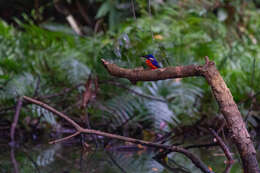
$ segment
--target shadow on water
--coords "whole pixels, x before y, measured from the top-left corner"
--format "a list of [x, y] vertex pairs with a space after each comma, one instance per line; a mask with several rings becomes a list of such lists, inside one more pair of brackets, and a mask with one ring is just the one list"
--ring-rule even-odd
[[[0, 173], [8, 173], [12, 172], [17, 173], [29, 173], [33, 172], [38, 173], [87, 173], [134, 173], [151, 173], [155, 172], [162, 173], [172, 172], [177, 173], [200, 173], [201, 171], [197, 168], [185, 157], [181, 154], [177, 153], [171, 153], [167, 157], [158, 160], [154, 157], [158, 151], [155, 151], [151, 148], [146, 148], [136, 145], [121, 143], [105, 148], [99, 148], [83, 149], [79, 144], [57, 144], [53, 145], [45, 144], [25, 144], [22, 146], [14, 148], [4, 144], [0, 148]], [[236, 159], [236, 163], [228, 168], [226, 164], [224, 164], [225, 158], [222, 151], [217, 147], [213, 147], [209, 149], [192, 149], [192, 152], [196, 153], [206, 164], [216, 172], [225, 172], [226, 168], [231, 173], [242, 173], [240, 164], [238, 159]]]

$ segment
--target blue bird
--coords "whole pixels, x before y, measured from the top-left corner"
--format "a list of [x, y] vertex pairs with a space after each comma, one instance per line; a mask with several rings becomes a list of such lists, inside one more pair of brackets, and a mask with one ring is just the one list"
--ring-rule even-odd
[[141, 56], [147, 59], [146, 60], [145, 62], [148, 67], [152, 69], [156, 69], [160, 68], [160, 67], [156, 59], [155, 58], [152, 54], [147, 54], [149, 55]]

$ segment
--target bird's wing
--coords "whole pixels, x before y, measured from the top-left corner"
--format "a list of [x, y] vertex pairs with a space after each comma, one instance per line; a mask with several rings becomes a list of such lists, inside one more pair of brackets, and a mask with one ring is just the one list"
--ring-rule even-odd
[[155, 59], [152, 59], [151, 61], [153, 65], [154, 65], [159, 68], [160, 67], [158, 63]]

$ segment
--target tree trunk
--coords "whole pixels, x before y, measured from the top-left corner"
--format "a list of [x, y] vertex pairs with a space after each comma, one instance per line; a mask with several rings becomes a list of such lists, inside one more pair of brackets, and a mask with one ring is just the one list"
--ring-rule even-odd
[[234, 101], [231, 93], [220, 74], [216, 68], [214, 62], [207, 62], [203, 67], [202, 65], [201, 71], [204, 76], [211, 87], [213, 93], [218, 103], [220, 110], [224, 117], [227, 123], [228, 129], [230, 129], [232, 133], [231, 137], [235, 143], [237, 147], [241, 157], [243, 165], [244, 173], [259, 173], [258, 163], [256, 157], [256, 152], [253, 144], [242, 117], [235, 102]]

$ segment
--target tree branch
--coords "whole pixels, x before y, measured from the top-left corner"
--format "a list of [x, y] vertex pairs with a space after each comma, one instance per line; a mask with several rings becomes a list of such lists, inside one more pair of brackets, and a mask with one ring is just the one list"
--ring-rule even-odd
[[210, 61], [207, 56], [205, 59], [205, 64], [202, 66], [196, 65], [192, 65], [171, 67], [161, 68], [154, 70], [137, 70], [122, 68], [103, 59], [102, 60], [103, 64], [111, 75], [122, 78], [126, 78], [131, 81], [154, 81], [172, 78], [181, 78], [188, 77], [201, 76], [205, 78], [208, 83], [211, 87], [213, 94], [215, 98], [218, 103], [220, 110], [224, 117], [227, 123], [227, 127], [232, 133], [232, 139], [236, 145], [242, 159], [243, 167], [245, 173], [253, 173], [260, 172], [258, 164], [256, 157], [256, 153], [255, 149], [245, 125], [245, 124], [231, 93], [217, 69], [214, 62]]
[[[66, 137], [56, 141], [59, 141], [57, 142], [66, 140], [81, 133], [93, 134], [110, 138], [120, 140], [137, 144], [145, 145], [146, 146], [158, 148], [173, 152], [178, 152], [183, 154], [187, 157], [193, 162], [195, 166], [199, 168], [205, 173], [213, 173], [197, 156], [185, 149], [177, 146], [170, 146], [151, 142], [132, 138], [122, 136], [108, 133], [96, 130], [90, 129], [85, 129], [80, 126], [66, 115], [62, 113], [42, 102], [31, 98], [26, 96], [23, 96], [24, 100], [26, 100], [30, 102], [38, 105], [61, 117], [74, 126], [77, 130], [77, 132], [67, 137]], [[52, 142], [55, 143], [55, 141]]]
[[130, 79], [128, 80], [133, 81], [153, 81], [166, 79], [173, 78], [180, 78], [194, 76], [201, 76], [200, 67], [202, 66], [192, 65], [184, 66], [172, 67], [162, 68], [154, 70], [139, 70], [141, 69], [135, 70], [122, 68], [103, 59], [102, 60], [102, 61], [104, 65], [107, 69], [110, 74], [117, 77]]

